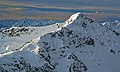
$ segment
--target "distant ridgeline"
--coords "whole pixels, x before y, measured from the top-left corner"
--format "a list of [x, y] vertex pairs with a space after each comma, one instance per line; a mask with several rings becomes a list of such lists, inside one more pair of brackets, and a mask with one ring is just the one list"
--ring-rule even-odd
[[26, 27], [30, 26], [34, 27], [45, 26], [49, 25], [54, 24], [57, 22], [62, 22], [60, 21], [55, 20], [53, 21], [54, 20], [44, 19], [35, 19], [33, 20], [25, 18], [21, 18], [20, 20], [6, 20], [8, 19], [4, 20], [0, 20], [0, 28], [9, 28], [14, 26], [17, 27]]

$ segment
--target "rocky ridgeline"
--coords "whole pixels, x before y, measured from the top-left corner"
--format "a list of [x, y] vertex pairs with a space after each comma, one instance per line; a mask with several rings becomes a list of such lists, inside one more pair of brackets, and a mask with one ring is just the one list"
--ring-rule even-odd
[[22, 35], [27, 34], [31, 35], [29, 34], [35, 30], [23, 27], [12, 27], [8, 29], [2, 29], [1, 28], [0, 33], [2, 37], [0, 38], [3, 38], [7, 36], [10, 37], [20, 37]]

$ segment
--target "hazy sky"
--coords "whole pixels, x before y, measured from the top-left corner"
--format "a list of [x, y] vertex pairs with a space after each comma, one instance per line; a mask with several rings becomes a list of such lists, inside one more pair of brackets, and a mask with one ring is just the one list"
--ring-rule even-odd
[[21, 3], [19, 2], [23, 3], [27, 3], [30, 4], [28, 3], [33, 4], [35, 5], [36, 3], [36, 5], [41, 4], [46, 4], [51, 5], [55, 6], [53, 5], [60, 6], [102, 6], [115, 7], [120, 7], [120, 0], [0, 0], [0, 3], [8, 3], [9, 4], [13, 2], [16, 3]]
[[[83, 12], [85, 11], [84, 10], [88, 10], [84, 12], [97, 12], [96, 11], [96, 10], [115, 14], [115, 13], [120, 15], [120, 0], [0, 0], [0, 19], [7, 19], [5, 18], [14, 19], [24, 17], [31, 17], [29, 18], [33, 17], [36, 18], [34, 17], [39, 17], [44, 14], [39, 15], [41, 14], [39, 13], [43, 13], [47, 12], [48, 13], [44, 15], [47, 16], [47, 14], [51, 12], [51, 13], [55, 12], [59, 12], [59, 14], [64, 12], [72, 13], [77, 12], [80, 10], [83, 10], [81, 11], [79, 12]], [[91, 10], [95, 10], [95, 11], [91, 11]], [[46, 8], [47, 8], [49, 9], [44, 9]], [[76, 9], [75, 11], [73, 10]], [[43, 9], [41, 9], [42, 7]], [[51, 15], [50, 13], [49, 15]], [[109, 15], [111, 15], [110, 13]], [[52, 8], [54, 9], [51, 9]]]

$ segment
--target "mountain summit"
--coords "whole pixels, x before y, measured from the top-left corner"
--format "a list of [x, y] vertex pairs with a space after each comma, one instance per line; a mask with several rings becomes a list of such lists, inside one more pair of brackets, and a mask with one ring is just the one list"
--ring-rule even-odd
[[91, 22], [95, 22], [93, 20], [89, 18], [84, 14], [79, 12], [80, 13], [76, 13], [71, 16], [65, 23], [66, 23], [65, 26], [70, 25], [68, 24], [72, 24], [76, 22], [81, 22], [85, 21], [89, 23]]
[[120, 68], [120, 37], [120, 33], [118, 32], [120, 29], [118, 26], [114, 26], [114, 28], [110, 26], [106, 25], [103, 25], [93, 21], [93, 20], [89, 18], [84, 14], [80, 13], [75, 13], [77, 14], [73, 14], [64, 24], [62, 28], [53, 32], [48, 33], [30, 41], [26, 43], [20, 48], [17, 49], [9, 52], [4, 53], [0, 55], [0, 71], [7, 72], [5, 71], [14, 72], [18, 71], [23, 72], [116, 72], [120, 71], [119, 66]]

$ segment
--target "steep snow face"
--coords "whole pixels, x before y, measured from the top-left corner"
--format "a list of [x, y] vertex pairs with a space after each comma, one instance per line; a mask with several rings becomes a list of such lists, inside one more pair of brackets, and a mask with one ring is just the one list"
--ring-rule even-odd
[[64, 27], [65, 27], [70, 24], [74, 24], [75, 22], [79, 22], [77, 23], [81, 22], [82, 24], [83, 21], [87, 23], [93, 22], [93, 20], [89, 18], [86, 17], [86, 15], [79, 12], [80, 13], [76, 13], [71, 16], [65, 23]]
[[77, 14], [73, 14], [66, 22], [65, 26], [67, 26], [67, 25], [72, 23], [74, 21], [79, 17], [80, 13], [75, 13]]
[[[117, 27], [119, 26], [114, 26], [114, 28], [111, 27], [113, 26], [104, 25], [94, 22], [94, 21], [83, 14], [79, 13], [76, 13], [69, 18], [61, 28], [53, 32], [48, 33], [44, 35], [30, 41], [26, 43], [20, 48], [16, 49], [16, 50], [4, 53], [0, 55], [0, 71], [11, 71], [9, 72], [16, 71], [14, 72], [18, 71], [25, 72], [23, 71], [34, 72], [32, 71], [37, 72], [116, 72], [120, 71], [119, 66], [120, 68], [120, 39], [119, 32], [120, 28]], [[114, 25], [118, 25], [118, 22], [117, 24]], [[70, 23], [69, 21], [70, 19]]]

